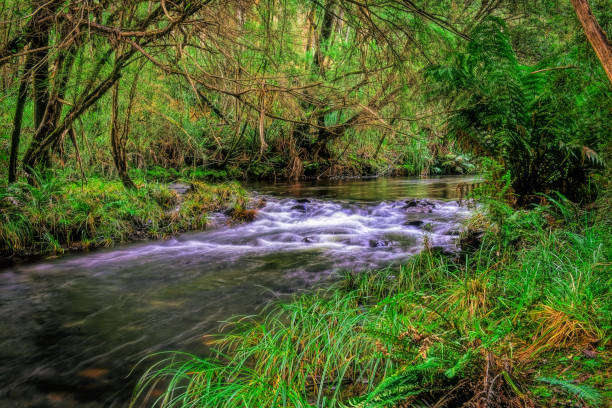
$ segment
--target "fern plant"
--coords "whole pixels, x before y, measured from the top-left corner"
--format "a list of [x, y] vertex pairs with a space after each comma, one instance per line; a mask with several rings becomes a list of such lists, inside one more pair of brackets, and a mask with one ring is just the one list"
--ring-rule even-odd
[[431, 67], [427, 72], [434, 86], [430, 96], [443, 98], [451, 102], [453, 112], [448, 121], [448, 135], [453, 138], [466, 150], [501, 161], [506, 169], [510, 170], [512, 177], [512, 185], [521, 205], [536, 200], [536, 194], [556, 190], [575, 200], [585, 198], [589, 172], [604, 165], [594, 150], [580, 142], [586, 138], [566, 113], [575, 106], [575, 98], [568, 93], [558, 93], [553, 86], [548, 72], [534, 73], [534, 68], [520, 64], [513, 50], [503, 20], [491, 18], [476, 28], [473, 32], [465, 53], [455, 56], [449, 64]]
[[421, 386], [425, 382], [424, 378], [428, 378], [435, 374], [440, 369], [441, 363], [437, 358], [429, 358], [425, 362], [408, 367], [385, 379], [373, 390], [364, 396], [355, 399], [349, 403], [348, 407], [363, 408], [383, 408], [393, 406], [399, 403], [422, 394], [428, 388]]
[[537, 380], [552, 386], [557, 387], [587, 403], [591, 406], [599, 406], [603, 403], [601, 394], [599, 391], [589, 386], [576, 384], [572, 382], [555, 378], [541, 377]]

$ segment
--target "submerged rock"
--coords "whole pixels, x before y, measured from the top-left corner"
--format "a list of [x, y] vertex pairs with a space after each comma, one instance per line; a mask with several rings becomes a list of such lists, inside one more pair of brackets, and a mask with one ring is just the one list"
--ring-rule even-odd
[[404, 224], [404, 225], [408, 226], [421, 227], [424, 223], [424, 221], [420, 220], [415, 220], [413, 221], [409, 221]]
[[302, 204], [298, 204], [290, 208], [290, 210], [294, 210], [304, 212], [306, 211], [306, 206]]
[[86, 378], [95, 379], [99, 378], [109, 373], [109, 369], [99, 368], [89, 368], [79, 371], [77, 374], [77, 376]]

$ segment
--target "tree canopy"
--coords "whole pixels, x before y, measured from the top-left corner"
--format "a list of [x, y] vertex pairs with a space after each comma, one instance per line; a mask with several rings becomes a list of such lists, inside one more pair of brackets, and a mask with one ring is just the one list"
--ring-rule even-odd
[[[83, 175], [89, 171], [116, 174], [131, 189], [130, 169], [150, 170], [156, 167], [179, 170], [189, 166], [234, 177], [295, 179], [369, 173], [384, 174], [402, 169], [409, 174], [467, 171], [461, 162], [485, 155], [502, 162], [512, 171], [520, 196], [557, 188], [579, 199], [588, 174], [601, 163], [602, 142], [609, 136], [611, 86], [604, 75], [606, 45], [581, 28], [580, 2], [497, 0], [467, 1], [391, 1], [189, 0], [109, 2], [45, 0], [20, 1], [4, 0], [0, 12], [3, 33], [1, 47], [4, 128], [12, 134], [7, 176], [13, 182], [22, 170], [33, 183], [38, 176], [71, 160]], [[597, 24], [601, 36], [611, 25], [610, 10], [603, 1], [592, 1], [589, 24]]]

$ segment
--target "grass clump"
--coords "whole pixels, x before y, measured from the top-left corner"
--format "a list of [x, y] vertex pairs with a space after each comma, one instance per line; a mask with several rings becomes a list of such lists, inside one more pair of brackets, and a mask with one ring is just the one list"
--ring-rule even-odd
[[77, 250], [148, 238], [162, 238], [183, 231], [205, 228], [209, 212], [237, 206], [242, 207], [246, 205], [246, 193], [236, 184], [210, 185], [194, 181], [190, 183], [192, 189], [182, 197], [162, 184], [137, 181], [137, 190], [126, 190], [120, 182], [95, 178], [82, 185], [75, 182], [61, 185], [56, 179], [33, 186], [23, 182], [0, 188], [0, 256], [22, 256], [55, 253], [61, 253], [67, 249]]
[[230, 323], [231, 331], [210, 341], [216, 351], [210, 358], [170, 353], [146, 372], [135, 391], [133, 407], [142, 402], [165, 407], [370, 407], [413, 406], [466, 407], [602, 406], [609, 398], [612, 322], [611, 281], [612, 241], [609, 224], [592, 223], [593, 215], [561, 203], [546, 205], [527, 211], [513, 211], [502, 227], [485, 215], [490, 231], [484, 232], [477, 250], [466, 253], [459, 259], [450, 259], [427, 249], [400, 267], [365, 273], [348, 273], [331, 288], [296, 297], [292, 301], [271, 306], [259, 316], [237, 318]]

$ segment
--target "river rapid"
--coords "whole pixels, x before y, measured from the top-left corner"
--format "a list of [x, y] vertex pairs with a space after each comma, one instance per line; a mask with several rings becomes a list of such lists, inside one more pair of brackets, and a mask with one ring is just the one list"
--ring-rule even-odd
[[424, 239], [444, 250], [453, 250], [462, 220], [469, 216], [469, 209], [457, 203], [460, 184], [474, 182], [472, 178], [445, 177], [422, 179], [400, 178], [274, 185], [256, 184], [248, 186], [263, 206], [252, 223], [229, 225], [222, 214], [213, 215], [208, 231], [184, 234], [165, 241], [145, 242], [14, 266], [0, 271], [0, 407], [125, 407], [137, 376], [129, 373], [140, 359], [156, 351], [177, 350], [206, 354], [201, 336], [217, 332], [221, 322], [236, 314], [255, 314], [268, 302], [332, 281], [342, 270], [361, 271], [400, 263], [422, 249]]

